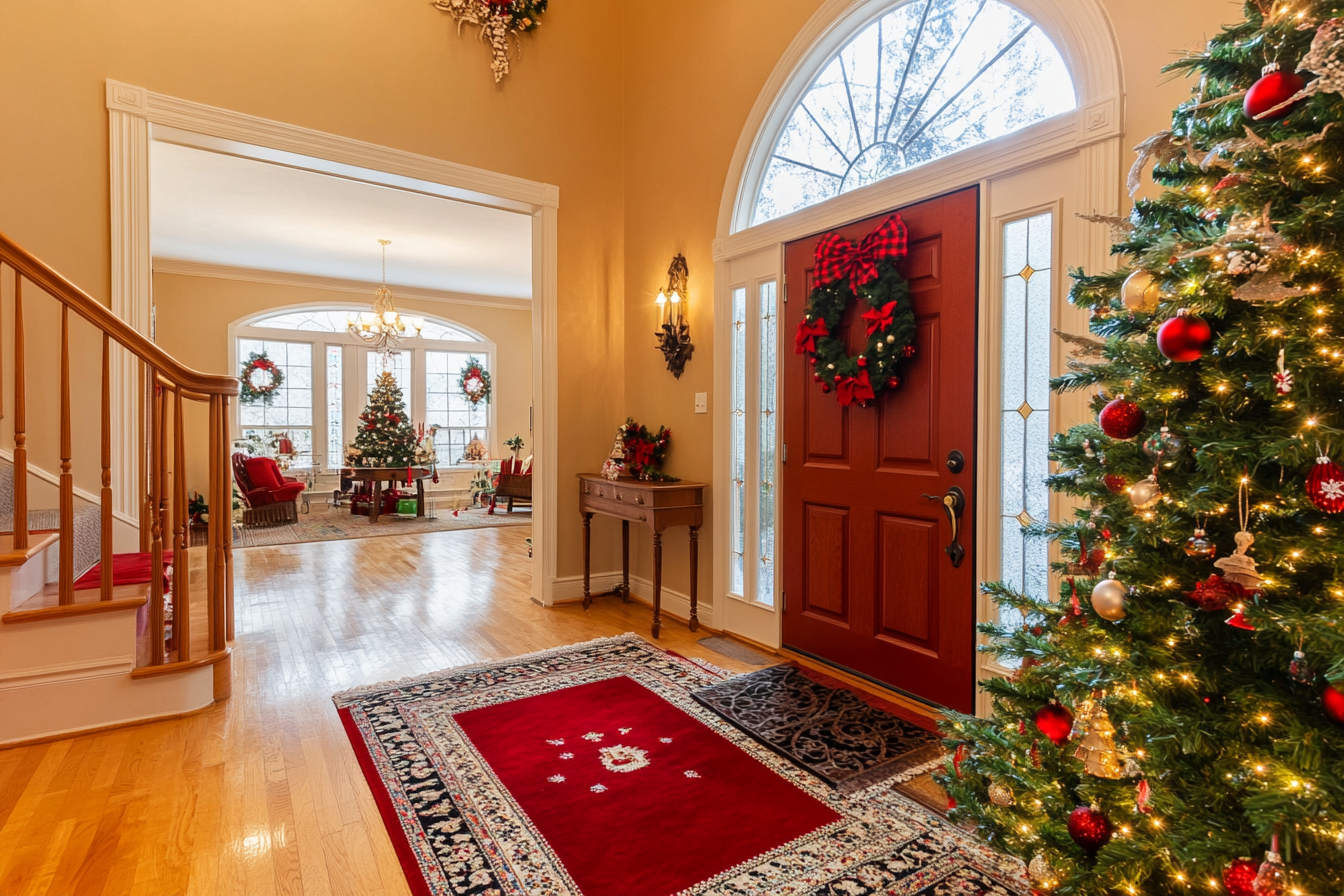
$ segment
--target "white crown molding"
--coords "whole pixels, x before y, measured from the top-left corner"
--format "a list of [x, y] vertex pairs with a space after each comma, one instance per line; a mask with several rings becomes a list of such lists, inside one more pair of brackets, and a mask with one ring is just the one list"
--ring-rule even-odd
[[238, 143], [239, 154], [249, 155], [245, 147], [259, 147], [367, 169], [371, 174], [384, 173], [425, 180], [459, 191], [461, 200], [521, 210], [513, 202], [535, 207], [559, 207], [559, 187], [448, 161], [180, 99], [109, 79], [106, 84], [108, 109], [142, 117], [153, 124]]
[[[272, 271], [263, 269], [212, 264], [174, 259], [156, 258], [153, 262], [154, 273], [314, 289], [370, 296], [377, 287], [377, 283], [337, 278]], [[401, 287], [393, 284], [396, 297], [410, 300], [501, 308], [511, 310], [531, 310], [532, 302], [527, 299], [452, 292], [453, 291]]]

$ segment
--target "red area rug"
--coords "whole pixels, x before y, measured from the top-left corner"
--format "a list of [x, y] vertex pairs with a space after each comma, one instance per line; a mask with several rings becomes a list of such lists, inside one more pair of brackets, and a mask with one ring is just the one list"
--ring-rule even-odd
[[843, 795], [715, 716], [692, 700], [691, 692], [725, 676], [628, 635], [533, 655], [345, 692], [334, 699], [414, 893], [421, 896], [860, 896], [868, 894], [1018, 894], [1026, 891], [1020, 868], [884, 786]]

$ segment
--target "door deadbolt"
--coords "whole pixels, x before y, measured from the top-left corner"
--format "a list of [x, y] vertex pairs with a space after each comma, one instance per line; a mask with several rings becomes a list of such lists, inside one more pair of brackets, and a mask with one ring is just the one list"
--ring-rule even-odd
[[965, 458], [963, 454], [960, 450], [954, 449], [949, 452], [946, 461], [946, 466], [954, 474], [960, 473], [965, 468]]

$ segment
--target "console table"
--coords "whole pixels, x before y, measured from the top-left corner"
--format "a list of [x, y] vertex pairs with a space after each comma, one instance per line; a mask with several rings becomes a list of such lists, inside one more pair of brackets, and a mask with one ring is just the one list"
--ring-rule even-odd
[[[383, 482], [394, 483], [406, 481], [408, 471], [407, 467], [393, 468], [352, 467], [343, 469], [341, 474], [359, 482], [371, 483], [370, 523], [376, 523], [381, 513], [381, 491]], [[434, 471], [428, 467], [410, 467], [409, 471], [416, 484], [417, 517], [424, 517], [424, 480], [432, 476]]]
[[662, 532], [669, 527], [684, 525], [689, 527], [690, 589], [690, 631], [698, 630], [697, 588], [698, 532], [703, 523], [703, 492], [707, 484], [687, 481], [657, 482], [623, 478], [612, 481], [598, 474], [579, 474], [579, 503], [583, 524], [584, 609], [590, 607], [593, 596], [590, 591], [590, 527], [593, 514], [601, 514], [622, 520], [622, 583], [607, 593], [619, 594], [624, 602], [630, 598], [629, 535], [631, 521], [645, 525], [652, 533], [654, 563], [652, 636], [658, 638], [661, 628]]

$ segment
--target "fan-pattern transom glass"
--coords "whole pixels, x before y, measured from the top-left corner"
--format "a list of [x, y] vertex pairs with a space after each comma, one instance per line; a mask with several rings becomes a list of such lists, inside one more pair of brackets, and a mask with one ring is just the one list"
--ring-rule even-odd
[[[268, 316], [250, 322], [250, 326], [263, 328], [335, 333], [347, 333], [349, 315], [357, 315], [358, 311], [339, 309], [297, 309]], [[479, 342], [479, 338], [471, 333], [431, 320], [425, 320], [419, 335], [421, 339], [467, 342]]]
[[996, 0], [909, 0], [864, 28], [825, 67], [794, 110], [777, 141], [763, 176], [751, 223], [765, 222], [1018, 130], [1077, 107], [1072, 80], [1059, 51], [1035, 23], [1013, 7]]

